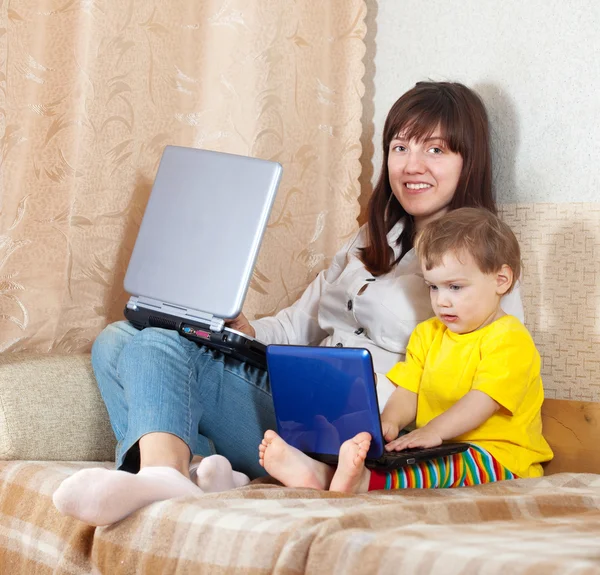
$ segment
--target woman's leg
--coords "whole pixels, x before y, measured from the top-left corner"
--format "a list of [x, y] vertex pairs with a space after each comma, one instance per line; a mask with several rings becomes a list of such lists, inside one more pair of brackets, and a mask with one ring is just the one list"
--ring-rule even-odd
[[[189, 385], [175, 386], [175, 392], [169, 382], [189, 381], [191, 376], [187, 367], [191, 362], [184, 347], [179, 346], [179, 336], [174, 332], [152, 329], [140, 331], [127, 322], [118, 322], [108, 326], [97, 338], [92, 349], [92, 363], [100, 391], [107, 408], [113, 430], [117, 439], [116, 463], [119, 469], [136, 472], [143, 466], [167, 465], [188, 476], [189, 444], [173, 430], [169, 421], [166, 426], [161, 424], [161, 417], [170, 420], [169, 406], [185, 420], [193, 416], [186, 411], [191, 390]], [[138, 441], [149, 444], [149, 449], [145, 449], [146, 458], [141, 462]], [[205, 454], [211, 453], [207, 438], [196, 437], [196, 443], [201, 444], [204, 439]], [[159, 395], [151, 393], [152, 384], [158, 377]], [[137, 425], [141, 416], [149, 428]], [[162, 406], [154, 406], [157, 396]], [[145, 381], [149, 383], [147, 392], [143, 389]], [[141, 404], [135, 399], [140, 396], [144, 399]], [[188, 434], [192, 439], [196, 434], [188, 430]], [[180, 394], [188, 395], [181, 403]], [[197, 347], [192, 344], [192, 353], [197, 351]], [[167, 397], [172, 395], [171, 402]]]
[[256, 448], [267, 428], [276, 426], [271, 395], [266, 372], [209, 349], [200, 347], [169, 330], [149, 329], [137, 331], [124, 321], [108, 327], [98, 338], [93, 349], [93, 366], [119, 443], [117, 451], [117, 468], [135, 471], [146, 465], [168, 465], [181, 469], [185, 458], [181, 442], [188, 446], [191, 453], [206, 456], [219, 452], [230, 460], [234, 468], [254, 477], [264, 474], [256, 459]]
[[198, 444], [196, 402], [194, 398], [196, 387], [190, 352], [196, 352], [196, 346], [180, 345], [177, 333], [151, 329], [139, 332], [124, 322], [107, 327], [94, 344], [92, 362], [119, 444], [117, 448], [117, 465], [122, 468], [127, 459], [130, 469], [136, 471], [142, 467], [137, 476], [120, 470], [86, 469], [76, 473], [63, 482], [53, 497], [56, 507], [63, 513], [94, 525], [105, 525], [118, 521], [141, 507], [153, 502], [176, 497], [203, 493], [189, 479], [190, 445]]
[[[92, 359], [97, 379], [119, 442], [117, 453], [117, 467], [135, 472], [143, 466], [167, 465], [180, 469], [187, 466], [190, 452], [205, 456], [218, 453], [228, 458], [236, 469], [254, 478], [265, 473], [257, 462], [256, 448], [265, 430], [276, 425], [270, 389], [266, 372], [209, 349], [200, 347], [170, 330], [152, 329], [138, 331], [122, 322], [108, 327], [99, 337], [94, 346]], [[130, 337], [123, 337], [124, 329]]]
[[191, 452], [199, 452], [204, 456], [212, 453], [209, 441], [198, 436], [198, 422], [200, 411], [196, 357], [200, 351], [194, 343], [180, 337], [176, 331], [151, 328], [139, 331], [120, 353], [116, 368], [116, 378], [121, 389], [126, 407], [126, 421], [117, 454], [117, 468], [135, 472], [144, 467], [169, 466], [187, 476]]
[[198, 428], [200, 434], [209, 438], [213, 445], [213, 453], [217, 453], [227, 458], [234, 469], [247, 475], [252, 479], [264, 475], [265, 471], [258, 463], [257, 448], [266, 430], [275, 427], [276, 423], [270, 387], [266, 371], [241, 362], [223, 354], [202, 347], [198, 359], [199, 399], [200, 410]]
[[115, 326], [95, 345], [94, 363], [115, 431], [118, 435], [117, 467], [140, 473], [133, 477], [121, 471], [96, 470], [86, 473], [81, 472], [63, 483], [55, 495], [55, 503], [60, 510], [90, 523], [101, 524], [115, 521], [151, 502], [201, 491], [187, 478], [191, 454], [210, 455], [217, 450], [231, 461], [235, 468], [251, 476], [263, 474], [256, 458], [256, 447], [265, 429], [275, 424], [274, 412], [266, 373], [216, 352], [199, 347], [170, 330], [147, 329], [125, 337], [120, 326]]
[[98, 335], [92, 347], [91, 360], [94, 373], [101, 395], [106, 406], [113, 431], [117, 440], [117, 453], [119, 450], [119, 446], [124, 437], [127, 426], [127, 404], [123, 387], [120, 382], [118, 374], [118, 362], [122, 351], [133, 339], [140, 332], [127, 321], [121, 321], [109, 325]]

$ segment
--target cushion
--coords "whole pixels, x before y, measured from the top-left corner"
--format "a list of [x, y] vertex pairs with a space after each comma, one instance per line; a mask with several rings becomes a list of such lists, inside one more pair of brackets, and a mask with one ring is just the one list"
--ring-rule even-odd
[[0, 459], [15, 460], [107, 461], [114, 460], [115, 439], [91, 367], [89, 355], [37, 355], [0, 353]]

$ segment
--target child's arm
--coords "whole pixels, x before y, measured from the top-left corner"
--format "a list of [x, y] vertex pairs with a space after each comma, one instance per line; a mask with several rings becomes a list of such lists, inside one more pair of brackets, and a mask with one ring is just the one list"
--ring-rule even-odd
[[499, 404], [485, 393], [473, 389], [446, 411], [430, 421], [427, 425], [397, 439], [386, 446], [387, 451], [399, 451], [403, 449], [417, 447], [434, 447], [440, 445], [443, 441], [457, 437], [478, 427], [488, 419], [500, 408]]
[[397, 438], [399, 431], [415, 420], [417, 412], [417, 399], [426, 356], [432, 340], [436, 337], [436, 324], [429, 320], [418, 325], [412, 333], [407, 346], [405, 361], [397, 363], [387, 374], [387, 378], [397, 387], [388, 400], [381, 415], [383, 435], [386, 441], [391, 441]]
[[381, 416], [383, 434], [386, 441], [391, 441], [397, 438], [400, 430], [410, 423], [415, 419], [417, 410], [417, 394], [402, 387], [398, 386], [389, 398], [385, 406]]

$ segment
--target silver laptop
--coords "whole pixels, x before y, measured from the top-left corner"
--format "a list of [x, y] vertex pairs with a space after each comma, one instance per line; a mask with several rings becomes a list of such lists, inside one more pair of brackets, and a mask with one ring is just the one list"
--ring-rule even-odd
[[176, 330], [184, 337], [264, 368], [266, 364], [264, 345], [248, 336], [225, 326], [225, 320], [236, 317], [241, 311], [262, 239], [282, 173], [282, 166], [275, 162], [224, 153], [184, 147], [168, 146], [164, 150], [123, 284], [131, 297], [125, 308], [125, 316], [136, 328], [157, 327]]

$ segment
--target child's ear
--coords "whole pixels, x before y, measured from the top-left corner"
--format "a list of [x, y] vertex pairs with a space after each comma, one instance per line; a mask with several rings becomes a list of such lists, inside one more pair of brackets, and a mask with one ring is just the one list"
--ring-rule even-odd
[[499, 295], [503, 295], [507, 293], [512, 285], [513, 281], [513, 272], [510, 266], [504, 264], [496, 274], [497, 294]]

